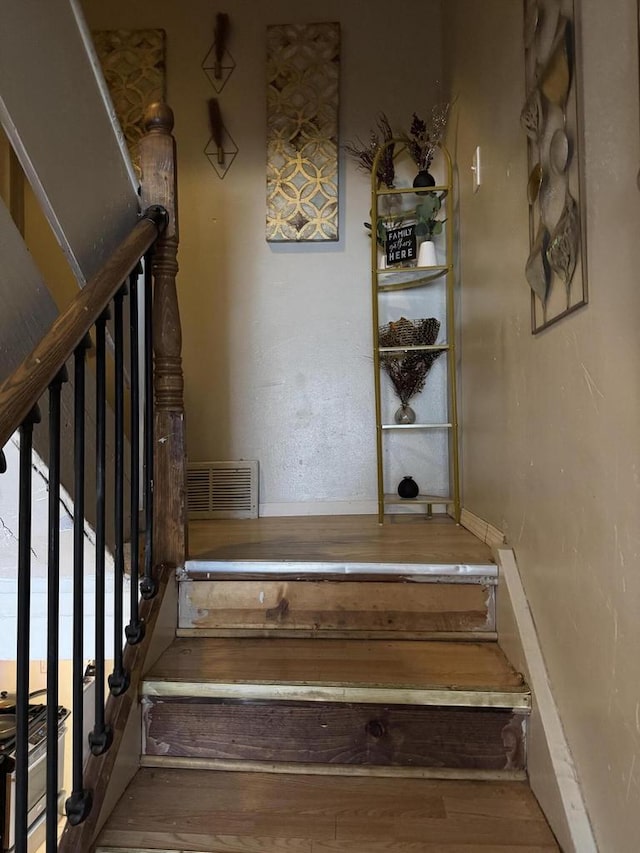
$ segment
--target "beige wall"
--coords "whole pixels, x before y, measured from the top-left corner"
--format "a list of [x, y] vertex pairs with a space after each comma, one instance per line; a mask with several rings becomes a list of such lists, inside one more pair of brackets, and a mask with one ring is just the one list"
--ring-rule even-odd
[[375, 509], [375, 438], [371, 352], [369, 245], [362, 223], [370, 217], [369, 180], [342, 156], [340, 241], [334, 244], [268, 245], [265, 240], [265, 34], [266, 24], [323, 19], [341, 22], [342, 42], [340, 129], [342, 142], [358, 136], [366, 139], [379, 111], [386, 110], [394, 124], [409, 125], [412, 111], [428, 108], [440, 65], [439, 2], [402, 0], [393, 4], [391, 39], [389, 3], [328, 0], [319, 7], [290, 0], [263, 2], [232, 0], [225, 5], [232, 27], [230, 50], [238, 65], [220, 98], [223, 119], [240, 152], [224, 180], [219, 180], [203, 153], [209, 137], [207, 100], [216, 95], [200, 66], [212, 43], [216, 8], [207, 0], [173, 1], [83, 0], [91, 27], [163, 27], [167, 33], [167, 98], [175, 112], [178, 149], [181, 232], [179, 294], [184, 330], [184, 354], [189, 458], [195, 461], [254, 458], [261, 462], [262, 511], [278, 513]]
[[[462, 365], [464, 505], [504, 531], [516, 552], [559, 707], [602, 853], [631, 853], [639, 848], [640, 806], [640, 470], [638, 460], [640, 413], [640, 347], [639, 339], [640, 198], [635, 180], [639, 165], [636, 4], [630, 0], [609, 4], [588, 0], [582, 1], [588, 246], [590, 305], [535, 339], [530, 333], [529, 296], [522, 269], [528, 252], [525, 143], [518, 117], [524, 99], [521, 4], [508, 0], [486, 0], [479, 15], [476, 0], [453, 0], [444, 4], [453, 90], [457, 95], [457, 131], [453, 143], [460, 172], [462, 291]], [[474, 146], [482, 146], [484, 177], [480, 193], [472, 195], [470, 164]]]

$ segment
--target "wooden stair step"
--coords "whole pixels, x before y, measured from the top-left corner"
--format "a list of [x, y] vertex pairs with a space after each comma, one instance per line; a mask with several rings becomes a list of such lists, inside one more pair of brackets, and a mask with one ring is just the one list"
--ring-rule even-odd
[[95, 853], [144, 853], [148, 851], [218, 853], [375, 853], [493, 853], [539, 853], [560, 850], [526, 782], [475, 782], [279, 775], [217, 772], [212, 774], [196, 770], [143, 768], [138, 771], [100, 833]]
[[146, 677], [143, 684], [143, 753], [159, 764], [178, 766], [183, 759], [193, 766], [219, 769], [250, 761], [255, 769], [283, 770], [281, 765], [328, 766], [382, 768], [398, 767], [503, 774], [525, 772], [525, 726], [531, 698], [521, 676], [509, 664], [497, 644], [374, 640], [204, 638], [195, 640], [176, 639]]
[[178, 636], [317, 636], [344, 637], [354, 634], [364, 638], [399, 637], [421, 639], [442, 639], [495, 640], [495, 577], [465, 574], [369, 574], [362, 576], [327, 574], [287, 578], [279, 572], [276, 578], [270, 573], [235, 576], [229, 572], [209, 572], [184, 575], [179, 585], [179, 613]]
[[442, 704], [516, 708], [529, 708], [530, 696], [521, 674], [512, 667], [496, 643], [423, 642], [406, 640], [251, 638], [176, 638], [143, 679], [142, 693], [149, 696], [168, 696], [243, 699], [284, 699], [300, 701], [385, 702], [396, 704]]

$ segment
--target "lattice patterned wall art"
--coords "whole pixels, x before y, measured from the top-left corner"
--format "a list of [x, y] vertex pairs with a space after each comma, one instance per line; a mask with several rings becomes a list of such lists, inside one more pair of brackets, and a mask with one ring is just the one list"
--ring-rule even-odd
[[266, 240], [275, 242], [308, 241], [334, 241], [338, 239], [338, 121], [340, 30], [339, 23], [271, 25], [267, 30], [267, 207]]
[[119, 122], [122, 128], [136, 172], [139, 176], [137, 145], [144, 132], [142, 121], [145, 109], [151, 103], [165, 99], [165, 31], [161, 29], [143, 29], [139, 30], [106, 30], [93, 32], [93, 39]]

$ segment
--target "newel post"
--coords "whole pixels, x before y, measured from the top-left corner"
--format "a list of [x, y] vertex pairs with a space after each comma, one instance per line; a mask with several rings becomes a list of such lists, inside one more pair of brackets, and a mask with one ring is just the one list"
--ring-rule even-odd
[[158, 204], [166, 208], [169, 218], [167, 229], [156, 245], [152, 266], [154, 285], [153, 315], [155, 408], [154, 413], [154, 549], [154, 562], [181, 567], [186, 559], [186, 453], [182, 363], [181, 356], [182, 337], [176, 287], [178, 236], [175, 141], [172, 135], [173, 113], [165, 103], [159, 102], [148, 106], [144, 119], [146, 134], [139, 142], [143, 209]]

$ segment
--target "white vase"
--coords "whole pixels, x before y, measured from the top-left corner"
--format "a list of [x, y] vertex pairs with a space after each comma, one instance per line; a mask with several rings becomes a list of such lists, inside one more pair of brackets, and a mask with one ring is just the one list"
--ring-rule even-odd
[[437, 266], [437, 261], [434, 242], [430, 241], [423, 241], [419, 247], [418, 260], [418, 266], [422, 267]]
[[378, 256], [377, 261], [379, 270], [386, 270], [386, 252], [383, 250], [378, 250]]

